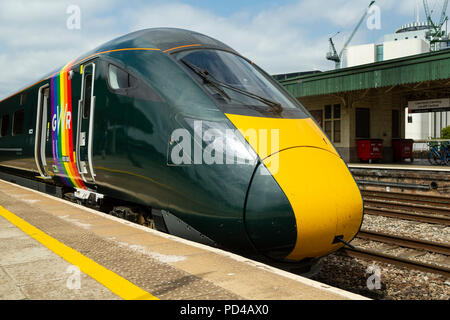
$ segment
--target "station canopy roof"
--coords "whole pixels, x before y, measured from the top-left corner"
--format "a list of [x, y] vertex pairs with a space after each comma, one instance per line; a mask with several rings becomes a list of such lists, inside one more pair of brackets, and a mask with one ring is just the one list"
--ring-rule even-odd
[[299, 98], [303, 97], [323, 95], [354, 91], [388, 87], [441, 80], [450, 79], [450, 50], [444, 50], [378, 62], [347, 68], [290, 77], [277, 76], [278, 81], [295, 97]]

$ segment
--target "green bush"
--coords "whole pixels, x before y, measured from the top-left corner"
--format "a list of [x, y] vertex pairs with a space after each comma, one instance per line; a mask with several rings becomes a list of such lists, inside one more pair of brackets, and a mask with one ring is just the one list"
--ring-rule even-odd
[[441, 134], [441, 138], [444, 139], [450, 139], [450, 125], [449, 127], [443, 128]]

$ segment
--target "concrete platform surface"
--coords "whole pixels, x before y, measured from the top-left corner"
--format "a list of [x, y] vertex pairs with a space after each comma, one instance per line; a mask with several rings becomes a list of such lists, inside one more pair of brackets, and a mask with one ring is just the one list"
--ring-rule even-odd
[[141, 226], [29, 189], [8, 182], [0, 181], [0, 298], [9, 300], [30, 299], [52, 300], [61, 299], [152, 299], [185, 300], [331, 300], [366, 299], [364, 297], [322, 284], [233, 254], [172, 236]]

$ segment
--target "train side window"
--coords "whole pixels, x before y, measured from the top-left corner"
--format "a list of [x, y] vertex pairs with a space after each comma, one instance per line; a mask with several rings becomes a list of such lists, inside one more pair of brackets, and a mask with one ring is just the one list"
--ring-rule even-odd
[[117, 67], [111, 64], [109, 66], [109, 83], [110, 87], [114, 90], [123, 89], [131, 87], [131, 77], [128, 73]]
[[13, 125], [12, 132], [14, 136], [17, 135], [19, 135], [23, 133], [24, 125], [24, 109], [22, 109], [17, 111], [16, 111], [13, 116]]
[[7, 136], [9, 133], [9, 123], [10, 125], [9, 115], [3, 115], [1, 123], [1, 131], [0, 133], [1, 137]]
[[126, 96], [130, 98], [146, 100], [147, 101], [160, 102], [164, 101], [162, 97], [150, 86], [144, 81], [119, 68], [112, 64], [109, 64], [108, 71], [108, 84], [110, 89], [114, 91], [114, 93], [118, 95], [122, 95]]
[[24, 93], [25, 94], [21, 94], [20, 97], [20, 105], [23, 106], [26, 102], [27, 95]]
[[83, 118], [86, 119], [89, 117], [90, 111], [91, 100], [92, 92], [92, 74], [89, 74], [85, 77], [84, 94]]

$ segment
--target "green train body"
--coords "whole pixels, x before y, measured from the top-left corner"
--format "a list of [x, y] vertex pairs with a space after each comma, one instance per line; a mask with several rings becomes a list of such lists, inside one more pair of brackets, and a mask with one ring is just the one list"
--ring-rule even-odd
[[[74, 60], [31, 86], [0, 102], [0, 169], [72, 190], [81, 201], [92, 195], [114, 199], [149, 209], [158, 229], [189, 239], [241, 253], [255, 254], [283, 261], [296, 261], [316, 259], [341, 247], [337, 237], [349, 242], [356, 234], [362, 221], [362, 199], [353, 178], [332, 145], [304, 108], [258, 67], [221, 42], [191, 31], [167, 28], [142, 30], [111, 41]], [[324, 152], [324, 158], [331, 157], [335, 167], [342, 171], [335, 185], [345, 189], [350, 196], [345, 203], [327, 203], [328, 194], [317, 194], [328, 206], [333, 223], [339, 226], [340, 217], [346, 217], [341, 227], [327, 226], [316, 232], [321, 239], [326, 235], [328, 244], [301, 250], [302, 242], [315, 242], [313, 233], [311, 239], [300, 237], [302, 229], [300, 197], [295, 198], [295, 182], [289, 182], [290, 190], [285, 189], [283, 172], [309, 170], [295, 165], [296, 159], [280, 161], [279, 176], [268, 169], [267, 159], [275, 154], [286, 155], [291, 148], [315, 148]], [[249, 96], [241, 96], [245, 103], [236, 102], [233, 95], [243, 95], [224, 86], [221, 90], [210, 73], [198, 74], [186, 60], [197, 61], [201, 55], [219, 57], [237, 68], [254, 68], [264, 83], [268, 83], [277, 96], [269, 97], [278, 102], [281, 110]], [[244, 129], [256, 130], [258, 140], [264, 130], [280, 132], [280, 142], [277, 151], [265, 155], [243, 134]], [[211, 148], [219, 143], [225, 155]], [[347, 207], [336, 213], [335, 206]]]

